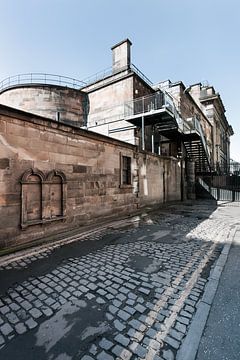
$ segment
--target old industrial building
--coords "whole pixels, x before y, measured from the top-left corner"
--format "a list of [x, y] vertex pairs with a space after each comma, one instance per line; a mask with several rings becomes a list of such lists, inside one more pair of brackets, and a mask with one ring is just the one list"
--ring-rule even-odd
[[0, 249], [11, 247], [32, 242], [42, 237], [72, 229], [93, 222], [97, 218], [128, 214], [143, 206], [194, 197], [194, 180], [195, 174], [209, 173], [216, 164], [229, 164], [230, 160], [229, 150], [230, 136], [234, 133], [225, 116], [225, 109], [219, 95], [212, 86], [204, 86], [200, 83], [187, 87], [181, 82], [173, 83], [168, 80], [154, 85], [146, 76], [131, 63], [131, 42], [127, 39], [112, 47], [112, 65], [110, 69], [84, 81], [48, 74], [30, 74], [20, 75], [3, 80], [0, 84], [0, 233]]

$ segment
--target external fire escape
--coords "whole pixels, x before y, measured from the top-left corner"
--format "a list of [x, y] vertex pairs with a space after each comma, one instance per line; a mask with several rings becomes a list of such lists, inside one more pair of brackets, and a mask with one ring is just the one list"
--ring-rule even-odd
[[154, 125], [160, 134], [169, 139], [183, 142], [186, 150], [187, 157], [195, 161], [196, 172], [200, 173], [203, 172], [210, 172], [210, 167], [209, 156], [205, 137], [199, 120], [195, 117], [186, 120], [181, 118], [174, 104], [172, 97], [168, 93], [161, 91], [156, 92], [156, 93], [130, 101], [125, 103], [124, 108], [124, 119], [136, 126], [140, 127], [142, 130], [142, 149], [145, 149], [144, 138], [144, 128], [148, 125]]
[[210, 172], [210, 158], [205, 137], [203, 131], [202, 127], [200, 122], [196, 116], [195, 116], [183, 122], [182, 139], [187, 153], [189, 157], [195, 161], [195, 168], [197, 173], [203, 173]]

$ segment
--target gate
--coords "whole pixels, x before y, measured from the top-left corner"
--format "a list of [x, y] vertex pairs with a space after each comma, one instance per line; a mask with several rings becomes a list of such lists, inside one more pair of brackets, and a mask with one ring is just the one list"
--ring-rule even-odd
[[240, 202], [240, 163], [232, 163], [228, 167], [220, 166], [218, 165], [211, 169], [211, 173], [201, 175], [201, 178], [208, 188], [208, 191], [216, 200], [221, 201]]

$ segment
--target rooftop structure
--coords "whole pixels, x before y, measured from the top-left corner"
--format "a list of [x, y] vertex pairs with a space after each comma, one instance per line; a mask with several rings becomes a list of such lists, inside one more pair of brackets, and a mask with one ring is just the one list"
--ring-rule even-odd
[[229, 143], [233, 131], [225, 116], [225, 109], [220, 96], [213, 87], [196, 84], [186, 88], [182, 81], [173, 83], [169, 80], [154, 85], [131, 61], [131, 49], [132, 43], [128, 38], [112, 46], [112, 66], [86, 79], [78, 80], [56, 75], [46, 74], [29, 74], [19, 75], [5, 79], [0, 84], [0, 103], [60, 121], [72, 123], [77, 126], [130, 143], [151, 152], [174, 157], [186, 157], [195, 161], [197, 172], [210, 171], [216, 162], [226, 164], [230, 162]]

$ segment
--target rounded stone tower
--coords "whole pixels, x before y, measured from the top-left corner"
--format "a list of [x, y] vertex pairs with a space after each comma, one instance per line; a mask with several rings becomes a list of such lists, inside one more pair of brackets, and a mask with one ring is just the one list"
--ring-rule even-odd
[[49, 78], [44, 74], [38, 74], [38, 78], [35, 74], [26, 74], [31, 76], [30, 81], [28, 76], [20, 75], [3, 80], [0, 84], [0, 103], [4, 105], [25, 111], [48, 118], [80, 127], [86, 125], [88, 109], [88, 99], [87, 94], [80, 90], [84, 83], [73, 79], [62, 77], [52, 76]]

